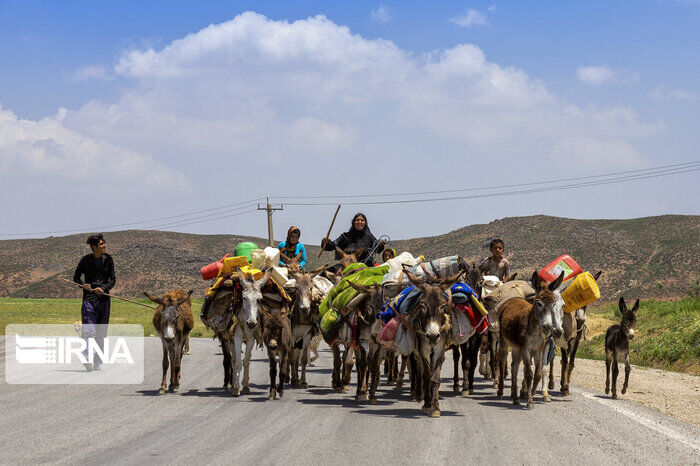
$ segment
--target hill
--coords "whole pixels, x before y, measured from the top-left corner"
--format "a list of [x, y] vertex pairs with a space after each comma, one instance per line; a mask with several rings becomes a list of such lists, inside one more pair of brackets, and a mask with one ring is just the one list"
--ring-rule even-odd
[[[485, 224], [468, 226], [439, 236], [410, 239], [392, 242], [392, 247], [433, 258], [457, 253], [472, 261], [487, 256], [488, 241], [498, 236], [506, 242], [506, 256], [520, 276], [529, 276], [535, 268], [541, 268], [560, 254], [567, 253], [573, 256], [585, 270], [604, 270], [600, 283], [603, 299], [614, 299], [622, 293], [631, 297], [673, 298], [682, 296], [699, 277], [700, 251], [700, 216], [665, 215], [627, 220], [582, 220], [545, 216], [515, 217], [498, 220]], [[230, 235], [200, 235], [157, 231], [130, 230], [107, 233], [108, 250], [115, 258], [118, 281], [113, 292], [118, 295], [136, 296], [146, 289], [155, 292], [177, 287], [203, 292], [207, 285], [199, 275], [199, 268], [232, 251], [237, 242], [252, 241], [265, 246], [265, 239]], [[59, 277], [70, 278], [79, 258], [86, 253], [85, 234], [60, 237], [0, 241], [0, 296], [27, 297], [79, 297], [80, 291], [55, 279]], [[321, 259], [316, 259], [319, 247], [306, 245], [311, 267], [333, 260], [331, 253], [325, 253]]]

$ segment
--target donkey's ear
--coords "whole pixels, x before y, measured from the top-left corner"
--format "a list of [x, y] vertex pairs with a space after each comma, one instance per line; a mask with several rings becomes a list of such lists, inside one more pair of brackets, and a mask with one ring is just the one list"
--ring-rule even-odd
[[514, 281], [516, 278], [518, 274], [518, 272], [517, 272], [513, 273], [513, 274], [509, 276], [507, 281]]
[[164, 302], [162, 298], [156, 297], [153, 296], [146, 292], [143, 292], [145, 296], [147, 296], [148, 299], [160, 305], [164, 305]]
[[365, 247], [361, 247], [353, 252], [352, 255], [353, 255], [358, 259], [364, 253], [366, 249]]
[[440, 288], [443, 292], [444, 291], [452, 287], [461, 277], [464, 271], [460, 271], [455, 275], [451, 277], [444, 279], [440, 281]]
[[551, 291], [555, 291], [562, 284], [564, 276], [564, 271], [562, 271], [558, 278], [553, 282], [548, 285], [549, 290]]
[[186, 295], [182, 297], [177, 300], [177, 306], [179, 306], [184, 303], [188, 301], [190, 301], [190, 297], [193, 292], [193, 290], [190, 290]]
[[637, 299], [631, 311], [635, 313], [637, 312], [639, 307], [640, 301], [641, 300]]
[[356, 290], [361, 293], [368, 294], [372, 291], [372, 287], [370, 286], [354, 283], [353, 282], [348, 280], [347, 282], [349, 286], [350, 286]]
[[335, 251], [343, 257], [347, 255], [344, 250], [343, 250], [337, 246], [335, 247]]
[[269, 280], [273, 269], [271, 268], [264, 272], [264, 273], [260, 280], [255, 281], [256, 285], [257, 283], [258, 288], [260, 288], [268, 283], [268, 279]]
[[597, 272], [594, 276], [594, 279], [597, 283], [597, 281], [603, 272], [603, 270], [601, 270]]
[[621, 296], [619, 300], [618, 305], [620, 312], [623, 313], [626, 311], [626, 305], [624, 299], [625, 298]]
[[541, 281], [537, 271], [534, 271], [531, 280], [532, 285], [535, 290], [535, 291], [539, 292], [541, 288]]

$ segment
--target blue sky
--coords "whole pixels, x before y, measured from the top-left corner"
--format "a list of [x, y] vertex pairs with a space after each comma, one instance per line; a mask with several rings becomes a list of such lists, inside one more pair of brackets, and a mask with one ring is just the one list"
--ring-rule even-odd
[[[700, 108], [700, 1], [608, 2], [150, 2], [0, 2], [0, 107], [5, 114], [6, 133], [0, 132], [0, 191], [10, 202], [0, 208], [8, 221], [0, 233], [53, 231], [159, 218], [270, 194], [356, 193], [357, 177], [337, 172], [360, 172], [364, 192], [406, 192], [407, 183], [446, 187], [490, 185], [495, 177], [504, 184], [640, 168], [698, 159]], [[430, 234], [506, 216], [539, 213], [577, 217], [631, 217], [675, 212], [697, 214], [698, 173], [650, 181], [644, 186], [618, 185], [577, 193], [591, 202], [571, 206], [570, 197], [543, 194], [473, 202], [459, 215], [451, 215], [458, 203], [413, 206], [408, 210], [367, 207], [396, 238]], [[252, 213], [245, 222], [215, 221], [176, 228], [183, 231], [263, 233], [264, 219]], [[297, 208], [279, 214], [279, 224], [304, 223], [312, 236], [322, 235], [327, 215], [323, 209]], [[219, 197], [220, 187], [228, 183], [227, 171], [217, 168], [232, 161], [240, 169], [272, 173], [264, 184], [239, 179], [234, 194]], [[109, 208], [96, 212], [75, 211], [74, 205], [97, 191]], [[271, 51], [266, 40], [291, 42]], [[364, 59], [361, 70], [337, 71]], [[292, 172], [298, 178], [291, 189], [285, 181]], [[176, 45], [190, 35], [190, 50]], [[201, 31], [213, 24], [215, 39]], [[264, 144], [284, 133], [280, 143]], [[372, 83], [372, 91], [361, 92], [365, 83]], [[26, 202], [36, 213], [27, 216]], [[324, 21], [308, 20], [322, 14]]]

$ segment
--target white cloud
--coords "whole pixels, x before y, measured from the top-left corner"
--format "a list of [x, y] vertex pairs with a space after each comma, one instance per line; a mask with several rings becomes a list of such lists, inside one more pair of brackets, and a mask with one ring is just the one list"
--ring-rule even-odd
[[[488, 20], [485, 13], [478, 10], [473, 9], [469, 9], [464, 15], [452, 18], [450, 21], [462, 27], [483, 26], [488, 24]], [[489, 7], [489, 11], [494, 11], [496, 6], [493, 6], [494, 10]]]
[[639, 80], [639, 76], [638, 73], [623, 69], [619, 70], [614, 70], [606, 65], [601, 65], [599, 66], [582, 66], [577, 69], [577, 75], [578, 79], [587, 84], [594, 85], [609, 83], [617, 84], [635, 82]]
[[188, 183], [181, 173], [168, 169], [154, 162], [152, 158], [108, 143], [85, 136], [64, 126], [63, 121], [67, 113], [66, 109], [61, 109], [56, 116], [34, 121], [19, 119], [13, 112], [0, 108], [0, 172], [24, 176], [47, 175], [54, 179], [77, 180], [96, 186], [103, 186], [110, 183], [121, 183], [134, 181], [145, 182], [157, 187], [176, 187], [188, 190]]
[[370, 18], [374, 21], [383, 24], [388, 23], [393, 17], [391, 9], [384, 5], [380, 5], [378, 8], [374, 9], [370, 12]]
[[75, 81], [79, 82], [93, 79], [100, 80], [110, 80], [114, 78], [108, 74], [106, 66], [101, 65], [89, 65], [78, 68], [76, 71], [69, 75], [68, 79], [71, 81]]
[[660, 87], [651, 92], [652, 99], [661, 100], [673, 100], [687, 102], [695, 102], [700, 100], [700, 94], [693, 92], [680, 89], [669, 89], [665, 87]]

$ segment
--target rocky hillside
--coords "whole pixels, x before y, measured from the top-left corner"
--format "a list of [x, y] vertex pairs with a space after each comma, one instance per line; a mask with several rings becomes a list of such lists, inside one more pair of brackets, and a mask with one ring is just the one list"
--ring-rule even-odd
[[[668, 298], [682, 296], [700, 276], [700, 216], [667, 215], [627, 220], [581, 220], [544, 216], [516, 217], [497, 220], [488, 224], [468, 226], [439, 236], [396, 241], [391, 244], [398, 251], [406, 250], [432, 258], [456, 253], [475, 261], [487, 255], [488, 241], [499, 236], [506, 242], [506, 255], [515, 270], [526, 277], [564, 252], [572, 255], [586, 271], [605, 270], [599, 282], [604, 299], [615, 299], [618, 295]], [[175, 287], [204, 291], [206, 284], [199, 275], [199, 268], [221, 257], [241, 241], [254, 241], [263, 246], [267, 242], [260, 238], [223, 235], [199, 235], [154, 231], [130, 230], [106, 234], [109, 252], [114, 256], [118, 281], [113, 293], [125, 296], [138, 296], [145, 290], [156, 292]], [[89, 251], [84, 242], [84, 235], [37, 239], [0, 241], [0, 296], [33, 297], [79, 297], [81, 292], [55, 278], [60, 277], [70, 278], [79, 258]], [[319, 248], [307, 245], [311, 266], [332, 261], [332, 253], [325, 253], [321, 259], [315, 259]]]

